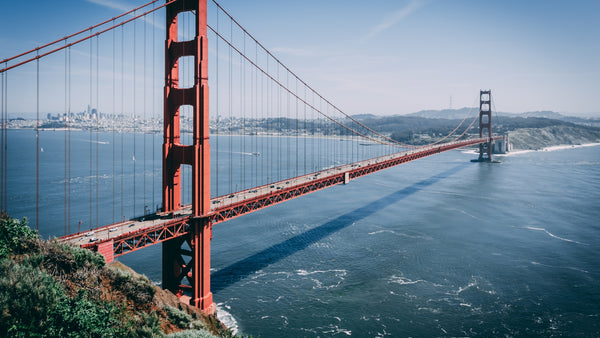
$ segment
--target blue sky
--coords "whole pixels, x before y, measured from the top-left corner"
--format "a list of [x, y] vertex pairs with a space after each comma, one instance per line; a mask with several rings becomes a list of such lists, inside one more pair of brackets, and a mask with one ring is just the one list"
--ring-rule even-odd
[[[438, 0], [352, 1], [334, 0], [276, 1], [272, 0], [240, 1], [221, 0], [220, 4], [227, 10], [252, 34], [302, 78], [347, 113], [401, 114], [427, 109], [457, 108], [474, 105], [480, 89], [492, 89], [497, 110], [517, 113], [538, 110], [550, 110], [571, 114], [600, 116], [600, 104], [597, 100], [600, 86], [600, 1], [514, 1]], [[116, 15], [143, 2], [130, 0], [69, 0], [57, 2], [32, 0], [5, 2], [0, 13], [0, 59], [4, 58]]]

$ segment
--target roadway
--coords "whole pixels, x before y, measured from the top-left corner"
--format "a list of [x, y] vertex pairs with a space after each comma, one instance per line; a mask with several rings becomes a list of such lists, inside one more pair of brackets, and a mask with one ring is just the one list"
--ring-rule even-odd
[[[210, 218], [212, 225], [254, 211], [318, 190], [342, 183], [347, 183], [351, 179], [369, 174], [396, 165], [449, 150], [477, 144], [487, 142], [487, 138], [451, 142], [403, 151], [393, 154], [326, 169], [316, 172], [217, 197], [211, 199], [211, 214], [206, 216]], [[150, 214], [143, 217], [116, 223], [63, 237], [59, 239], [78, 246], [92, 248], [103, 242], [113, 241], [116, 256], [183, 235], [187, 232], [187, 223], [193, 214], [191, 208], [188, 204], [181, 209], [169, 214], [160, 213]]]

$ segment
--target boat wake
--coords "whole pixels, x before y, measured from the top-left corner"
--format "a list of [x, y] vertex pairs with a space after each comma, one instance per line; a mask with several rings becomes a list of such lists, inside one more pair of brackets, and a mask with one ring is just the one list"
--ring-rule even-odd
[[527, 229], [544, 232], [551, 237], [554, 238], [564, 241], [578, 244], [585, 245], [590, 245], [585, 243], [584, 243], [557, 236], [548, 231], [544, 228], [540, 228], [528, 226], [529, 227], [524, 227]]

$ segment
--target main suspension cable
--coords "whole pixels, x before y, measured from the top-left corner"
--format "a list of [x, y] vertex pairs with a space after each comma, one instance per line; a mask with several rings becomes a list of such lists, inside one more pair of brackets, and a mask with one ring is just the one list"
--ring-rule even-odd
[[[102, 30], [84, 37], [71, 43], [65, 45], [51, 50], [45, 53], [37, 55], [28, 59], [10, 66], [6, 66], [2, 69], [0, 69], [0, 73], [2, 73], [25, 64], [52, 54], [69, 47], [81, 43], [94, 37], [105, 33], [111, 30], [145, 16], [180, 0], [172, 0], [158, 7], [157, 7], [138, 15]], [[17, 58], [20, 56], [26, 55], [30, 53], [34, 50], [32, 50], [10, 58], [5, 60], [12, 60]], [[86, 31], [90, 31], [99, 25], [96, 25], [81, 31], [80, 34]], [[135, 12], [138, 9], [134, 9], [127, 13]], [[58, 42], [64, 40], [65, 38], [53, 42]], [[113, 19], [110, 19], [105, 21], [108, 22]], [[53, 44], [51, 42], [48, 46]], [[36, 50], [39, 51], [41, 47]], [[3, 60], [1, 63], [6, 61]]]

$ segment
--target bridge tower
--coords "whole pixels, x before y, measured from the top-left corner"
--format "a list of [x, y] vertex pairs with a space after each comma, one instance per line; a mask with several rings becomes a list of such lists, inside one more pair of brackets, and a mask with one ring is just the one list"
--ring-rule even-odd
[[[215, 310], [210, 289], [210, 243], [212, 236], [212, 227], [208, 218], [210, 211], [210, 156], [209, 133], [209, 112], [207, 18], [207, 0], [178, 0], [166, 6], [165, 78], [164, 95], [163, 189], [163, 213], [174, 213], [181, 209], [181, 165], [192, 165], [192, 216], [187, 235], [164, 242], [162, 263], [163, 273], [163, 287], [183, 297], [190, 297], [190, 304], [212, 314]], [[193, 144], [185, 145], [180, 143], [180, 106], [189, 105], [193, 110]], [[196, 29], [195, 37], [188, 41], [178, 41], [178, 25], [177, 14], [190, 11], [196, 15], [195, 25]], [[189, 88], [179, 88], [179, 58], [191, 55], [194, 59], [194, 85]]]
[[491, 99], [491, 90], [480, 90], [480, 99], [479, 122], [479, 137], [482, 138], [486, 136], [488, 137], [488, 142], [479, 144], [479, 157], [477, 161], [482, 162], [492, 162], [492, 155], [493, 145], [492, 132]]

